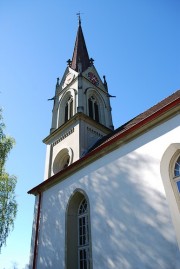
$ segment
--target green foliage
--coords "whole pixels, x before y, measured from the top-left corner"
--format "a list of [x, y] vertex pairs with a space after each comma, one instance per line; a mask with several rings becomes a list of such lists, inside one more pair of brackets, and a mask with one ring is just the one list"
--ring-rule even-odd
[[17, 181], [15, 176], [10, 176], [5, 170], [5, 164], [9, 153], [13, 146], [15, 142], [13, 138], [9, 137], [4, 134], [4, 130], [5, 126], [2, 120], [2, 112], [0, 109], [0, 250], [3, 245], [6, 244], [6, 240], [10, 232], [14, 225], [14, 220], [16, 216], [17, 210], [17, 205], [15, 197], [15, 191], [16, 183]]

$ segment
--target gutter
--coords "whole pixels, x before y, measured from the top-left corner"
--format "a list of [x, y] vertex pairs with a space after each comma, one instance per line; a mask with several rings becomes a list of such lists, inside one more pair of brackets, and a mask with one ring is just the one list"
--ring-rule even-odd
[[37, 256], [38, 248], [38, 244], [39, 230], [40, 216], [41, 202], [42, 194], [40, 193], [39, 192], [38, 208], [37, 214], [36, 227], [35, 239], [34, 248], [33, 263], [33, 267], [31, 268], [36, 269]]

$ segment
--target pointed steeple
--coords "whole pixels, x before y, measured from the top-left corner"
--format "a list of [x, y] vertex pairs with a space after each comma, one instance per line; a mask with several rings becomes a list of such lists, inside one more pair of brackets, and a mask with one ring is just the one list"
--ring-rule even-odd
[[72, 58], [71, 68], [78, 72], [79, 72], [79, 68], [78, 67], [79, 63], [81, 63], [81, 72], [82, 72], [87, 69], [90, 65], [90, 62], [88, 53], [85, 42], [84, 36], [82, 31], [81, 22], [80, 14], [78, 12], [78, 16], [79, 22], [78, 29], [75, 43], [74, 50]]

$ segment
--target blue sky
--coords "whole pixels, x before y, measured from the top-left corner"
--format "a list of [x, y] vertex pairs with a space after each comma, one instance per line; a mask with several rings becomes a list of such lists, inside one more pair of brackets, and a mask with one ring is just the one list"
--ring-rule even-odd
[[16, 191], [18, 205], [18, 212], [14, 229], [7, 241], [7, 246], [3, 248], [0, 257], [0, 269], [11, 269], [15, 263], [18, 269], [23, 269], [29, 258], [34, 201], [34, 197], [27, 194], [28, 190], [42, 182], [44, 175], [45, 152], [46, 148], [42, 141], [49, 133], [51, 122], [52, 102], [46, 100], [54, 96], [56, 77], [62, 77], [66, 67], [66, 61], [72, 57], [78, 22], [76, 12], [82, 12], [82, 26], [89, 54], [95, 61], [95, 66], [100, 76], [106, 75], [110, 94], [117, 96], [111, 99], [113, 121], [116, 128], [168, 96], [180, 88], [180, 36], [179, 32], [180, 24], [180, 0], [113, 0], [109, 1], [95, 0], [88, 1], [38, 0], [0, 0], [0, 31], [1, 35], [0, 50], [0, 105], [3, 109], [3, 114], [6, 125], [6, 133], [14, 137], [16, 141], [16, 146], [11, 152], [7, 164], [8, 172], [17, 176], [18, 180]]

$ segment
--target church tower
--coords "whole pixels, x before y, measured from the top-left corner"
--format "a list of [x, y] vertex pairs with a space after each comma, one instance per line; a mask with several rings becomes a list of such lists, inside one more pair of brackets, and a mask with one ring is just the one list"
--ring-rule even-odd
[[175, 269], [180, 268], [180, 253], [178, 247], [180, 243], [180, 133], [180, 91], [178, 91], [132, 119], [113, 131], [110, 102], [110, 97], [105, 79], [102, 81], [88, 53], [85, 42], [79, 17], [78, 29], [72, 59], [68, 61], [68, 65], [61, 80], [57, 80], [50, 133], [44, 140], [47, 148], [45, 171], [45, 180], [27, 192], [36, 196], [32, 234], [29, 269], [101, 269], [124, 268]]
[[110, 98], [105, 77], [104, 75], [102, 81], [93, 63], [93, 59], [89, 57], [82, 29], [80, 15], [76, 39], [72, 59], [67, 61], [68, 65], [61, 80], [58, 77], [54, 98], [53, 96], [54, 104], [52, 114], [52, 124], [50, 133], [43, 141], [47, 146], [45, 173], [45, 179], [49, 178], [72, 163], [76, 161], [86, 154], [91, 147], [102, 137], [113, 131], [113, 126], [111, 113]]

